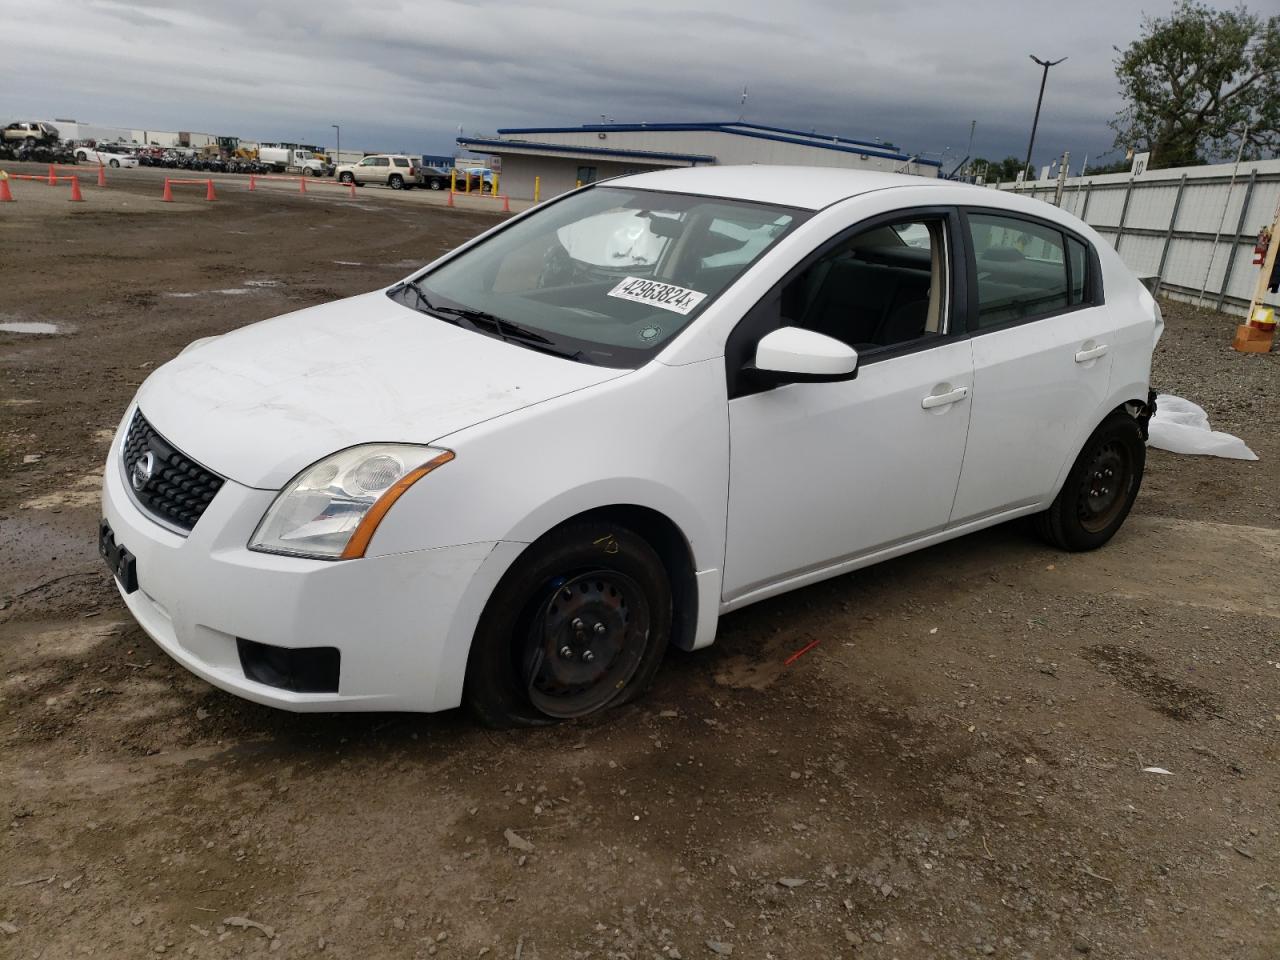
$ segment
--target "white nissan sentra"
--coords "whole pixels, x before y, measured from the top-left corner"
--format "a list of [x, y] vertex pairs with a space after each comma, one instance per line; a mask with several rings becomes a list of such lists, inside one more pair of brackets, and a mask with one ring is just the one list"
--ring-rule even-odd
[[292, 313], [193, 344], [150, 376], [125, 414], [106, 464], [100, 546], [132, 615], [168, 654], [208, 682], [251, 700], [292, 710], [440, 710], [466, 703], [489, 724], [528, 724], [587, 715], [632, 699], [652, 680], [666, 648], [710, 645], [723, 612], [1026, 514], [1057, 548], [1086, 551], [1104, 544], [1124, 522], [1143, 478], [1151, 355], [1163, 323], [1155, 301], [1098, 233], [1051, 205], [991, 190], [901, 175], [836, 170], [711, 167], [639, 174], [583, 188], [510, 219], [391, 288]]

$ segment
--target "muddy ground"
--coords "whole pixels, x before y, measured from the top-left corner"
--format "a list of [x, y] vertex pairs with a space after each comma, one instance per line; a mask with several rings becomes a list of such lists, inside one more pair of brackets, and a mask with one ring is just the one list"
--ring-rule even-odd
[[[1167, 303], [1168, 332], [1157, 356], [1156, 384], [1205, 404], [1216, 427], [1240, 434], [1262, 457], [1257, 464], [1151, 454], [1147, 481], [1130, 521], [1110, 547], [1088, 556], [1055, 553], [1013, 523], [726, 616], [713, 649], [669, 658], [649, 698], [597, 721], [531, 732], [482, 732], [464, 715], [293, 716], [225, 696], [174, 666], [129, 619], [94, 551], [98, 476], [109, 436], [140, 380], [192, 339], [385, 284], [494, 221], [363, 193], [356, 203], [221, 188], [220, 201], [161, 204], [153, 171], [121, 174], [74, 206], [23, 183], [18, 204], [0, 205], [0, 323], [53, 322], [57, 335], [0, 334], [0, 957], [196, 957], [733, 958], [938, 957], [1274, 958], [1280, 954], [1280, 628], [1275, 578], [1280, 558], [1280, 356], [1238, 356], [1227, 347], [1234, 320]], [[787, 668], [783, 659], [816, 639], [822, 643]]]

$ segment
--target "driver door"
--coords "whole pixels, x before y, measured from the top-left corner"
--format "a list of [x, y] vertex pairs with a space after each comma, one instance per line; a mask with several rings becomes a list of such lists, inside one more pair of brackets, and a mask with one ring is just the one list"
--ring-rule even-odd
[[[770, 586], [834, 574], [864, 559], [947, 527], [965, 450], [973, 375], [972, 352], [965, 332], [965, 275], [957, 215], [947, 207], [893, 213], [864, 223], [831, 241], [800, 265], [738, 325], [725, 350], [729, 378], [730, 476], [723, 592], [725, 602], [768, 591]], [[837, 382], [798, 382], [762, 387], [747, 368], [761, 335], [783, 326], [799, 326], [842, 340], [860, 353], [856, 378]]]

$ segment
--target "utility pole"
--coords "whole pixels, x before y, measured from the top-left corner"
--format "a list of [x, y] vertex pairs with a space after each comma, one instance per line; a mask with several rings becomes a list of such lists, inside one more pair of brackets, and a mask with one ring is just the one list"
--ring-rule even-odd
[[340, 125], [336, 124], [331, 124], [331, 126], [336, 132], [335, 161], [335, 166], [342, 164], [340, 153]]
[[1053, 61], [1043, 60], [1033, 55], [1029, 55], [1032, 60], [1043, 67], [1042, 79], [1030, 137], [1024, 170], [1031, 169], [1031, 159], [1046, 82], [1049, 68], [1065, 61], [1066, 57]]

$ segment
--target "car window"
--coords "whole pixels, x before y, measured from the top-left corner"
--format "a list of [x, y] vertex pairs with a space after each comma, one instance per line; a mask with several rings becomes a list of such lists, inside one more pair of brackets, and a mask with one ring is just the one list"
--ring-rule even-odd
[[395, 158], [394, 161], [395, 166], [400, 167], [409, 167], [410, 163], [407, 159], [403, 158]]
[[360, 161], [357, 165], [362, 166], [373, 166], [373, 159], [366, 157]]
[[1069, 303], [1067, 268], [1062, 233], [1051, 227], [1024, 220], [983, 214], [970, 214], [968, 218], [976, 266], [978, 307], [977, 327], [985, 328], [1044, 315], [1065, 308]]
[[945, 238], [945, 221], [941, 217], [905, 220], [861, 231], [807, 267], [782, 290], [782, 323], [820, 332], [864, 351], [942, 335], [947, 331], [948, 262]]
[[382, 167], [389, 166], [389, 159], [385, 157], [379, 157], [374, 159], [374, 165]]
[[1089, 263], [1087, 248], [1083, 242], [1068, 236], [1068, 250], [1070, 258], [1071, 286], [1071, 304], [1092, 303], [1093, 297], [1088, 283]]

